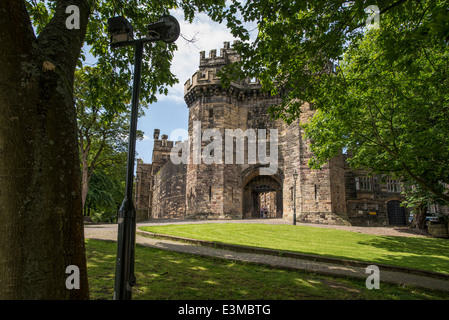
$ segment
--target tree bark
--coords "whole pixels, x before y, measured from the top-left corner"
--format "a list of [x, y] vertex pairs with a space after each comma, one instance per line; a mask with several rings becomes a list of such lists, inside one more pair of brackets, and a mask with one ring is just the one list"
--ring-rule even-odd
[[88, 193], [89, 183], [91, 175], [89, 171], [89, 166], [87, 158], [88, 157], [88, 153], [83, 150], [82, 154], [82, 158], [81, 163], [82, 161], [82, 206], [84, 209]]
[[416, 208], [416, 213], [414, 217], [413, 222], [414, 226], [420, 230], [425, 230], [426, 228], [426, 211], [427, 207], [425, 206], [420, 206]]
[[[81, 193], [81, 179], [78, 146], [76, 114], [73, 101], [73, 80], [75, 67], [86, 30], [90, 3], [84, 0], [72, 1], [58, 1], [55, 16], [36, 39], [23, 0], [1, 0], [0, 5], [0, 41], [1, 45], [0, 58], [0, 168], [0, 299], [85, 299], [89, 298], [85, 253]], [[68, 16], [65, 12], [67, 5], [76, 4], [80, 10], [80, 30], [68, 30], [64, 22]], [[80, 272], [80, 289], [67, 289], [66, 280], [70, 274], [65, 273], [68, 265], [76, 265]]]

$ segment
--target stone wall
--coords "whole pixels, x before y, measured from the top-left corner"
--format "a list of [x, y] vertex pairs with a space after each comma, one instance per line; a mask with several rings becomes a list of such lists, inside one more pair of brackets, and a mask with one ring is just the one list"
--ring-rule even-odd
[[137, 215], [137, 220], [140, 221], [149, 219], [151, 215], [151, 202], [152, 182], [152, 178], [151, 174], [152, 170], [152, 164], [148, 164], [144, 163], [141, 159], [138, 159], [136, 169], [136, 185], [135, 183], [136, 204], [135, 204]]
[[166, 162], [154, 176], [154, 184], [152, 198], [152, 217], [157, 219], [164, 218], [170, 219], [185, 218], [186, 210], [186, 165], [182, 164], [176, 165], [170, 162]]
[[[385, 226], [390, 224], [388, 216], [388, 209], [387, 205], [389, 201], [396, 200], [402, 202], [404, 198], [400, 190], [394, 191], [388, 189], [386, 181], [390, 178], [386, 175], [371, 175], [369, 171], [353, 171], [346, 167], [345, 174], [345, 184], [347, 203], [346, 210], [349, 222], [353, 225], [370, 226]], [[365, 180], [369, 182], [369, 186], [367, 189]], [[406, 218], [408, 218], [408, 213], [405, 209]]]

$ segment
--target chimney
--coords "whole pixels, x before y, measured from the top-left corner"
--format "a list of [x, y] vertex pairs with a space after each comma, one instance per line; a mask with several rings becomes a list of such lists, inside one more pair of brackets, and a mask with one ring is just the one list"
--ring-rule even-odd
[[155, 128], [153, 137], [156, 141], [157, 140], [159, 139], [160, 129], [156, 129]]

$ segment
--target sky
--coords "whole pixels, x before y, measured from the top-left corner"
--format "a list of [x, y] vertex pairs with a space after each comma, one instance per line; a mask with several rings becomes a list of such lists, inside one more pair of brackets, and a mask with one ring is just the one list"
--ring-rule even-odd
[[136, 158], [141, 159], [146, 163], [151, 163], [153, 144], [153, 133], [155, 128], [160, 129], [160, 135], [167, 134], [170, 140], [173, 134], [179, 129], [187, 130], [188, 126], [188, 109], [184, 99], [184, 83], [199, 69], [200, 51], [205, 51], [207, 57], [211, 49], [216, 49], [218, 54], [223, 46], [223, 42], [228, 41], [232, 44], [234, 39], [225, 24], [219, 24], [213, 21], [204, 14], [198, 14], [192, 23], [185, 22], [182, 12], [176, 11], [171, 11], [170, 14], [174, 16], [179, 22], [182, 36], [189, 39], [195, 36], [196, 42], [192, 44], [188, 42], [180, 36], [176, 42], [178, 46], [178, 50], [174, 53], [174, 57], [171, 69], [172, 73], [178, 78], [179, 83], [173, 86], [168, 88], [168, 95], [158, 95], [158, 102], [152, 104], [145, 111], [145, 116], [138, 119], [138, 130], [144, 131], [144, 140], [136, 142]]

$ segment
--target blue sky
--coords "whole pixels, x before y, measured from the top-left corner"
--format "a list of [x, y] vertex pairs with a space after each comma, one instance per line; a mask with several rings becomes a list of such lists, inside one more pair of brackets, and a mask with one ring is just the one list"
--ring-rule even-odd
[[194, 44], [188, 42], [180, 36], [177, 41], [178, 49], [175, 53], [171, 70], [174, 75], [179, 79], [179, 83], [174, 86], [169, 88], [169, 92], [167, 96], [158, 96], [158, 102], [151, 105], [145, 112], [145, 116], [138, 119], [138, 129], [144, 132], [145, 138], [141, 141], [137, 141], [136, 147], [137, 157], [147, 163], [151, 162], [153, 143], [153, 133], [155, 128], [160, 129], [160, 134], [167, 134], [170, 138], [172, 132], [178, 129], [188, 130], [188, 108], [184, 101], [184, 83], [198, 70], [199, 64], [199, 51], [205, 51], [207, 57], [211, 49], [216, 49], [218, 54], [223, 46], [223, 42], [228, 41], [232, 42], [234, 39], [231, 34], [225, 26], [211, 21], [205, 14], [199, 14], [191, 24], [184, 21], [182, 12], [172, 11], [171, 14], [179, 20], [181, 30], [181, 34], [186, 38], [190, 40], [194, 35], [197, 40]]

